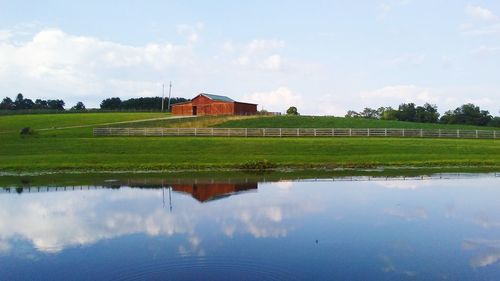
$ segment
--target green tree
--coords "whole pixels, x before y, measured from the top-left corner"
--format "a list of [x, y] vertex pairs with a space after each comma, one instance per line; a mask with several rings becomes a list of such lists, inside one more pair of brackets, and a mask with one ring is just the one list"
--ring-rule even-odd
[[381, 119], [386, 120], [397, 120], [397, 113], [399, 112], [391, 107], [386, 107], [381, 115]]
[[0, 104], [0, 109], [3, 110], [11, 110], [15, 109], [15, 105], [13, 101], [8, 97], [5, 97]]
[[287, 115], [299, 115], [298, 110], [295, 106], [291, 106], [286, 112]]
[[404, 121], [415, 122], [416, 118], [416, 111], [415, 104], [413, 103], [407, 103], [409, 104], [404, 103], [404, 104], [399, 105], [397, 116], [397, 119], [400, 121]]
[[349, 110], [345, 116], [347, 118], [359, 118], [360, 116], [361, 115], [357, 112], [353, 110]]
[[76, 111], [85, 111], [86, 109], [85, 104], [84, 106], [83, 102], [79, 101], [78, 103], [77, 101], [77, 104], [71, 108], [71, 110]]
[[122, 102], [120, 98], [118, 97], [112, 97], [114, 98], [109, 98], [102, 101], [100, 105], [100, 108], [103, 109], [113, 110], [120, 109], [122, 105]]
[[49, 109], [56, 110], [64, 110], [64, 108], [65, 102], [62, 100], [47, 100], [47, 104]]

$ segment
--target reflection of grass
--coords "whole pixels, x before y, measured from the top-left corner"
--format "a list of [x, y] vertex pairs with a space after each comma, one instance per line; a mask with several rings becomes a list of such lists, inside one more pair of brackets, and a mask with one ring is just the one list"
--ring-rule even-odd
[[138, 184], [142, 187], [153, 186], [159, 187], [169, 183], [191, 184], [196, 183], [233, 183], [266, 182], [284, 181], [304, 179], [335, 179], [348, 177], [365, 176], [386, 178], [387, 177], [412, 177], [429, 176], [439, 173], [461, 173], [465, 172], [478, 173], [488, 173], [496, 170], [480, 168], [470, 168], [448, 167], [450, 168], [418, 169], [402, 169], [398, 168], [392, 169], [371, 169], [365, 170], [361, 169], [333, 170], [318, 169], [314, 170], [291, 170], [259, 172], [233, 171], [219, 171], [215, 173], [211, 171], [164, 173], [135, 173], [131, 174], [123, 173], [111, 173], [113, 174], [99, 173], [51, 174], [47, 174], [27, 176], [4, 176], [0, 177], [0, 187], [16, 187], [59, 186], [106, 185], [116, 185], [122, 183], [128, 186], [134, 182], [147, 182], [147, 184]]
[[113, 125], [113, 127], [153, 127], [176, 128], [202, 128], [211, 127], [218, 124], [230, 121], [236, 121], [256, 118], [259, 116], [199, 116], [201, 117], [188, 118], [183, 118], [167, 120], [160, 120], [141, 122], [122, 124]]
[[420, 129], [469, 129], [490, 130], [495, 129], [490, 127], [473, 126], [465, 125], [455, 125], [437, 124], [408, 122], [366, 119], [360, 118], [348, 118], [319, 116], [278, 116], [274, 117], [270, 117], [256, 118], [248, 120], [233, 120], [218, 124], [217, 127], [232, 128], [317, 128], [397, 128]]

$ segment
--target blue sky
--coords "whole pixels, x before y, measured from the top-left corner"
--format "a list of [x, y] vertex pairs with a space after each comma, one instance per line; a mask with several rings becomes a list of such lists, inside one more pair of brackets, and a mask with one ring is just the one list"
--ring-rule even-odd
[[471, 101], [495, 114], [499, 111], [500, 83], [498, 78], [500, 58], [500, 1], [441, 1], [387, 0], [376, 1], [80, 1], [0, 1], [0, 96], [12, 96], [20, 92], [31, 98], [63, 98], [70, 106], [80, 100], [90, 107], [96, 107], [103, 98], [113, 96], [124, 98], [160, 95], [162, 82], [174, 81], [174, 96], [193, 97], [198, 91], [228, 95], [236, 99], [259, 103], [261, 108], [283, 112], [288, 106], [296, 105], [301, 113], [343, 115], [349, 109], [360, 110], [364, 107], [395, 106], [403, 102], [436, 103], [441, 112]]

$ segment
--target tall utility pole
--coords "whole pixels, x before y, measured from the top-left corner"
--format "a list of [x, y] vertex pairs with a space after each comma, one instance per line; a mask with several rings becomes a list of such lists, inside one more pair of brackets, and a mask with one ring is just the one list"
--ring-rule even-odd
[[161, 108], [161, 112], [165, 111], [164, 110], [164, 84], [162, 84], [162, 93]]
[[172, 87], [172, 83], [170, 80], [169, 89], [169, 93], [168, 104], [167, 108], [168, 112], [170, 112], [171, 98], [171, 91]]

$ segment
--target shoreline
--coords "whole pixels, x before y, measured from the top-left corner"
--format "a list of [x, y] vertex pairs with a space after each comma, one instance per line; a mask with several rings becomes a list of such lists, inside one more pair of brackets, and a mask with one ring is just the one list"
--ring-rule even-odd
[[321, 165], [307, 165], [303, 166], [283, 165], [278, 167], [259, 169], [248, 169], [233, 167], [226, 167], [184, 168], [154, 169], [87, 169], [83, 168], [67, 169], [28, 169], [22, 170], [6, 169], [0, 170], [0, 177], [44, 176], [47, 175], [88, 175], [92, 174], [96, 175], [113, 174], [142, 174], [146, 175], [163, 174], [203, 174], [208, 173], [213, 174], [236, 173], [247, 173], [251, 174], [272, 173], [287, 173], [291, 174], [296, 173], [328, 173], [343, 172], [366, 173], [383, 173], [387, 172], [392, 173], [402, 172], [401, 175], [408, 172], [446, 172], [479, 173], [484, 172], [493, 173], [500, 172], [500, 165], [485, 165], [481, 166], [475, 165], [458, 165], [436, 166], [416, 165], [418, 166], [384, 165], [380, 166], [368, 165], [341, 166]]

